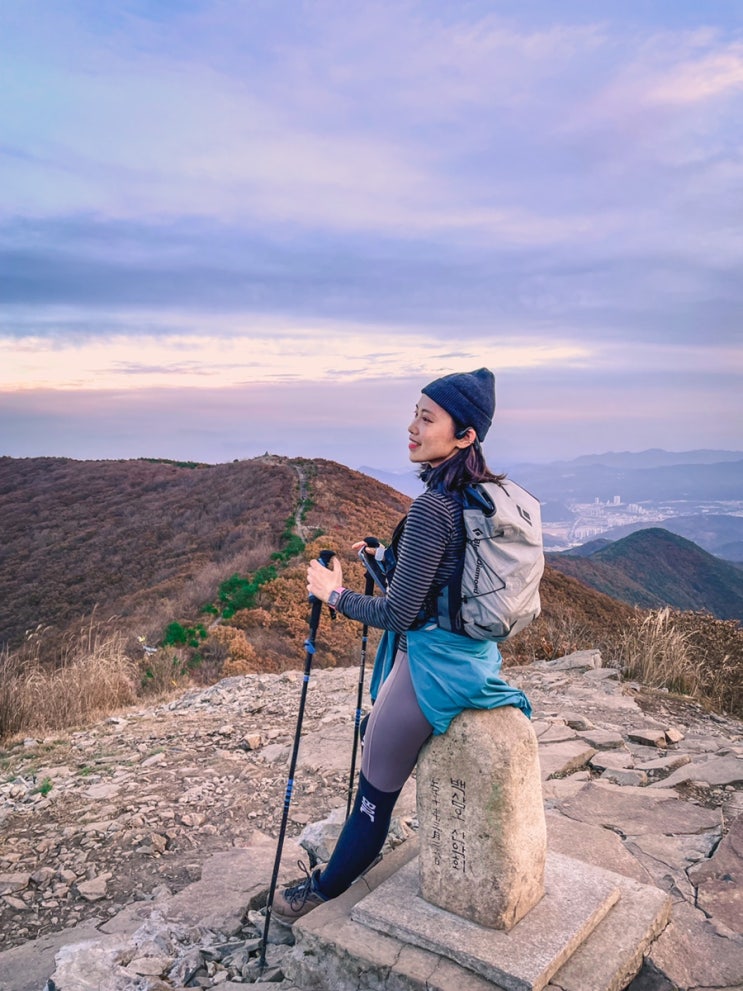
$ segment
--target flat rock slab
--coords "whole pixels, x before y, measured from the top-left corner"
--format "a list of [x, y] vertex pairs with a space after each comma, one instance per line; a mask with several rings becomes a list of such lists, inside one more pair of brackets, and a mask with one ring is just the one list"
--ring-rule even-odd
[[560, 811], [569, 817], [592, 824], [621, 830], [622, 834], [635, 836], [649, 833], [676, 834], [691, 834], [705, 832], [718, 828], [721, 822], [720, 810], [708, 810], [678, 798], [669, 799], [651, 791], [651, 787], [629, 791], [621, 786], [599, 785], [588, 783], [573, 797], [562, 800], [558, 804]]
[[584, 650], [574, 652], [561, 658], [549, 661], [536, 662], [534, 667], [550, 671], [567, 671], [578, 672], [602, 668], [602, 658], [599, 650]]
[[624, 748], [625, 744], [624, 738], [620, 733], [609, 730], [595, 729], [583, 731], [579, 734], [585, 742], [599, 750], [608, 750]]
[[743, 985], [743, 936], [735, 935], [725, 938], [715, 931], [714, 925], [699, 911], [684, 903], [674, 904], [671, 921], [650, 949], [649, 959], [653, 967], [672, 982], [673, 988], [688, 989], [728, 989], [736, 991]]
[[355, 905], [350, 916], [354, 921], [450, 959], [509, 991], [540, 991], [614, 905], [620, 895], [616, 878], [607, 872], [573, 859], [552, 853], [548, 855], [545, 871], [545, 897], [507, 933], [484, 927], [427, 903], [420, 895], [418, 861], [413, 860]]
[[567, 725], [573, 729], [578, 731], [587, 730], [591, 730], [595, 728], [594, 724], [582, 713], [568, 711], [563, 713], [563, 718]]
[[588, 670], [584, 672], [584, 678], [590, 681], [601, 682], [618, 681], [620, 672], [615, 668], [599, 668], [601, 669]]
[[568, 726], [564, 724], [555, 724], [537, 734], [540, 745], [543, 744], [563, 742], [576, 739], [577, 733]]
[[346, 771], [350, 764], [353, 741], [353, 725], [346, 717], [346, 721], [324, 726], [320, 731], [307, 733], [302, 736], [298, 758], [298, 772], [305, 771], [328, 773]]
[[640, 969], [645, 952], [652, 941], [665, 927], [670, 917], [672, 902], [666, 894], [653, 886], [639, 883], [628, 878], [617, 878], [621, 898], [591, 934], [551, 980], [562, 991], [623, 991]]
[[97, 939], [100, 935], [95, 921], [87, 921], [77, 926], [49, 934], [0, 953], [0, 988], [4, 991], [40, 991], [55, 968], [55, 957], [60, 948], [68, 944]]
[[646, 727], [632, 730], [628, 734], [628, 740], [646, 746], [666, 749], [668, 743], [664, 729], [659, 727]]
[[625, 843], [627, 849], [646, 870], [652, 882], [675, 897], [682, 897], [693, 904], [695, 900], [695, 892], [686, 870], [709, 854], [719, 840], [722, 826], [716, 830], [706, 833], [671, 836], [659, 834], [648, 834], [626, 838]]
[[[276, 850], [276, 841], [255, 830], [249, 847], [232, 849], [214, 854], [203, 866], [201, 879], [191, 884], [176, 894], [153, 902], [146, 901], [132, 903], [100, 927], [101, 932], [109, 934], [130, 934], [139, 928], [155, 908], [167, 922], [208, 928], [227, 933], [238, 931], [247, 910], [258, 907], [261, 899], [269, 887]], [[287, 839], [284, 844], [278, 886], [290, 883], [298, 878], [297, 860], [306, 859], [305, 851], [293, 840]]]
[[[684, 753], [667, 753], [664, 755], [635, 765], [639, 768], [647, 772], [664, 771], [671, 772], [690, 763], [691, 759], [689, 755]], [[664, 780], [662, 786], [666, 786]]]
[[[743, 759], [732, 755], [687, 764], [674, 772], [658, 784], [663, 787], [673, 787], [687, 781], [702, 781], [711, 786], [722, 786], [739, 784], [743, 783]], [[657, 787], [656, 784], [649, 787]]]
[[556, 774], [567, 774], [585, 767], [596, 752], [596, 750], [580, 740], [549, 744], [539, 746], [539, 758], [542, 780], [544, 781]]
[[567, 777], [561, 778], [553, 778], [543, 782], [543, 797], [547, 807], [551, 808], [555, 800], [561, 800], [573, 796], [578, 793], [590, 777], [589, 772], [580, 771]]
[[602, 780], [608, 781], [621, 786], [634, 786], [632, 787], [644, 786], [647, 782], [647, 775], [642, 771], [630, 769], [609, 768], [604, 770], [601, 776]]
[[553, 812], [549, 812], [545, 815], [549, 850], [567, 856], [573, 857], [644, 884], [649, 883], [651, 879], [649, 873], [625, 847], [619, 836], [611, 830], [577, 821]]
[[630, 769], [634, 767], [634, 757], [628, 751], [615, 749], [616, 750], [606, 750], [600, 751], [593, 756], [590, 761], [590, 765], [593, 769], [601, 771], [609, 769], [616, 770]]
[[60, 948], [55, 960], [55, 970], [50, 976], [50, 982], [54, 988], [65, 989], [72, 991], [124, 991], [127, 985], [134, 987], [149, 986], [150, 982], [144, 982], [133, 973], [129, 974], [121, 964], [125, 942], [120, 935], [98, 935], [95, 939], [66, 945]]
[[697, 888], [697, 904], [704, 911], [725, 925], [734, 932], [743, 933], [743, 815], [735, 820], [710, 859], [699, 862], [689, 869], [689, 878]]

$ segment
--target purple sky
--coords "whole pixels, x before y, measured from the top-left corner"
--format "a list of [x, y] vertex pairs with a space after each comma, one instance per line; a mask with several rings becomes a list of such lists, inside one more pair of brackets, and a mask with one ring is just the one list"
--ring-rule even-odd
[[406, 426], [421, 386], [442, 373], [488, 365], [497, 374], [498, 414], [485, 448], [493, 466], [613, 450], [743, 448], [743, 6], [738, 2], [586, 2], [361, 2], [145, 0], [8, 0], [0, 11], [0, 455], [99, 458], [156, 456], [217, 462], [269, 451], [395, 469], [407, 463]]

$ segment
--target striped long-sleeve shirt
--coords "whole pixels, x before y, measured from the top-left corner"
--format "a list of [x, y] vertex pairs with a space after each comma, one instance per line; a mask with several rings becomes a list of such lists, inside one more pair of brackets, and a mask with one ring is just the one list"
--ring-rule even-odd
[[397, 563], [392, 582], [386, 596], [368, 596], [346, 590], [339, 600], [338, 607], [343, 614], [365, 624], [403, 634], [411, 628], [432, 588], [439, 590], [455, 575], [463, 557], [465, 545], [465, 536], [461, 505], [449, 494], [428, 490], [413, 501], [409, 510], [403, 535], [397, 555]]

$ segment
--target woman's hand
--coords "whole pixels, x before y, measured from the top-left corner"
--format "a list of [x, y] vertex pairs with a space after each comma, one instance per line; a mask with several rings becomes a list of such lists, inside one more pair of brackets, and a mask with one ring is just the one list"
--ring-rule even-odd
[[332, 567], [324, 567], [318, 559], [313, 559], [309, 564], [307, 571], [307, 585], [308, 593], [326, 603], [330, 594], [333, 590], [342, 586], [342, 570], [341, 565], [337, 557], [333, 556], [330, 563]]
[[355, 542], [356, 543], [352, 544], [352, 548], [357, 554], [363, 548], [369, 556], [373, 556], [376, 550], [376, 548], [369, 545], [363, 540]]
[[[376, 538], [368, 538], [365, 540], [358, 541], [352, 545], [352, 549], [358, 554], [362, 548], [370, 556], [374, 557], [380, 548], [383, 552], [385, 548]], [[374, 539], [376, 543], [372, 544], [366, 541]]]

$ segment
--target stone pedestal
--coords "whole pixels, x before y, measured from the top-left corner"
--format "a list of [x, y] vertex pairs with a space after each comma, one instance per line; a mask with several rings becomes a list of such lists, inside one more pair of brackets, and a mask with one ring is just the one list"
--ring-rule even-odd
[[519, 709], [509, 706], [490, 710], [466, 710], [455, 718], [445, 735], [433, 737], [421, 753], [418, 763], [417, 785], [420, 850], [420, 889], [423, 900], [485, 927], [508, 931], [543, 898], [546, 839], [537, 739], [530, 722]]

